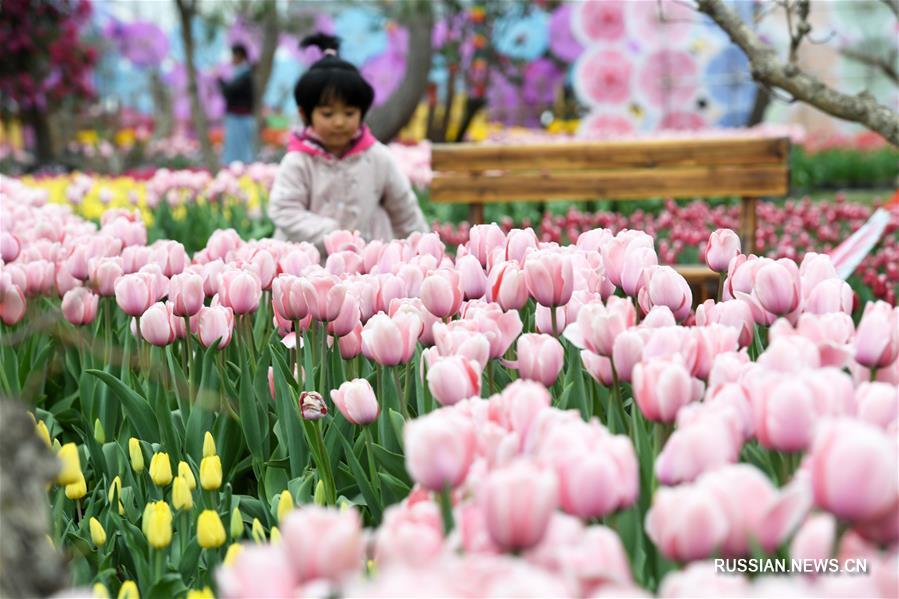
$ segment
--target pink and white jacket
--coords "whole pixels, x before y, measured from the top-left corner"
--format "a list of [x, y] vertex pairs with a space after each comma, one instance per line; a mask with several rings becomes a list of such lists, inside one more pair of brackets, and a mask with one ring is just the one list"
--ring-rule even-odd
[[364, 125], [352, 148], [339, 158], [326, 151], [308, 131], [291, 137], [287, 153], [282, 160], [269, 198], [268, 213], [276, 228], [275, 238], [298, 242], [307, 241], [322, 249], [324, 236], [335, 230], [358, 230], [365, 240], [403, 238], [416, 231], [427, 232], [428, 228], [409, 181], [400, 170], [388, 148], [376, 140]]

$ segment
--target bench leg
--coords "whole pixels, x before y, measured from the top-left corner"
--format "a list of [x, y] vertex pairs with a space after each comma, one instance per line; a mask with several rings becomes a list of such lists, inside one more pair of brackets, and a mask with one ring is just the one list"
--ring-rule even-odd
[[742, 246], [742, 253], [749, 254], [753, 252], [755, 248], [756, 224], [756, 212], [757, 198], [753, 197], [743, 197], [741, 200], [741, 208], [740, 235]]
[[474, 203], [469, 205], [469, 225], [483, 224], [484, 205], [481, 203]]

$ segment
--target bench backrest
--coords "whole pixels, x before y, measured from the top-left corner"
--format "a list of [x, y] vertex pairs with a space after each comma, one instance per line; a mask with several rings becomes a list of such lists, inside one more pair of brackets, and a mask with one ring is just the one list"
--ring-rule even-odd
[[784, 137], [745, 137], [726, 139], [648, 140], [608, 142], [574, 142], [533, 145], [437, 144], [432, 147], [432, 167], [434, 175], [430, 190], [431, 202], [475, 204], [506, 201], [539, 201], [589, 199], [631, 199], [655, 197], [768, 196], [785, 196], [789, 188], [789, 139]]

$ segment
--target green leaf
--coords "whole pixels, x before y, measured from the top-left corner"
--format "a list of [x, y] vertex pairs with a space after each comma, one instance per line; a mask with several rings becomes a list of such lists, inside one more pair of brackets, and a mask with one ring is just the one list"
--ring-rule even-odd
[[373, 524], [375, 527], [381, 522], [382, 510], [381, 504], [373, 489], [366, 473], [353, 452], [349, 442], [342, 436], [340, 436], [347, 462], [351, 469], [355, 478], [361, 494], [365, 500], [372, 516]]
[[377, 444], [372, 444], [373, 451], [376, 461], [380, 465], [395, 478], [411, 486], [411, 479], [405, 467], [405, 459], [403, 455], [392, 452]]
[[385, 472], [379, 472], [378, 475], [381, 481], [381, 487], [383, 494], [384, 506], [391, 505], [398, 503], [408, 496], [411, 489], [409, 485]]
[[307, 446], [303, 441], [303, 431], [300, 426], [300, 418], [295, 396], [291, 386], [288, 381], [289, 373], [288, 366], [279, 353], [270, 347], [269, 349], [274, 368], [274, 377], [276, 392], [276, 407], [280, 423], [287, 442], [288, 457], [290, 461], [290, 479], [300, 476], [305, 468], [309, 455]]
[[255, 396], [250, 371], [247, 360], [241, 360], [241, 372], [239, 384], [239, 407], [241, 428], [248, 447], [255, 461], [260, 464], [264, 457], [262, 453], [262, 441], [263, 437], [262, 428], [257, 407], [258, 400]]
[[[153, 411], [143, 397], [139, 395], [132, 389], [126, 386], [122, 381], [108, 373], [100, 370], [91, 369], [84, 371], [104, 381], [119, 399], [131, 425], [141, 439], [150, 442], [160, 442], [159, 430]], [[108, 431], [111, 429], [104, 424]]]
[[[195, 534], [188, 543], [183, 554], [178, 562], [178, 567], [181, 574], [181, 578], [188, 579], [197, 572], [202, 548], [198, 544]], [[173, 597], [176, 595], [169, 595]]]
[[184, 584], [180, 573], [167, 573], [154, 583], [147, 595], [148, 599], [168, 599], [180, 596], [186, 593], [188, 589]]
[[405, 420], [400, 413], [390, 408], [389, 415], [390, 423], [400, 450], [403, 451], [404, 441], [403, 431], [404, 429]]

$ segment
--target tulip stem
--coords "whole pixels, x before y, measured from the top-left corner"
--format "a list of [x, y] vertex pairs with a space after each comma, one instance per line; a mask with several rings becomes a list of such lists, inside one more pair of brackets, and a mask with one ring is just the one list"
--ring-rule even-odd
[[208, 583], [210, 586], [214, 583], [215, 571], [218, 565], [218, 549], [204, 549], [206, 556]]
[[454, 527], [454, 522], [452, 510], [451, 488], [447, 484], [440, 493], [439, 496], [439, 500], [444, 530], [444, 536], [447, 537]]
[[294, 361], [296, 381], [300, 391], [304, 390], [303, 379], [302, 353], [304, 342], [304, 336], [301, 330], [300, 319], [296, 319], [294, 322], [295, 345], [294, 352], [295, 363]]
[[321, 458], [321, 464], [319, 464], [320, 472], [320, 478], [324, 484], [326, 496], [329, 505], [336, 505], [336, 491], [334, 479], [331, 469], [330, 459], [325, 446], [322, 431], [321, 420], [316, 420], [312, 422], [315, 432], [315, 436]]
[[367, 425], [363, 427], [363, 433], [365, 441], [371, 480], [376, 495], [380, 500], [381, 494], [380, 483], [373, 452], [373, 442], [370, 427]]
[[874, 367], [870, 369], [870, 382], [876, 382], [877, 380], [877, 376], [878, 368]]
[[558, 335], [556, 306], [550, 307], [551, 317], [552, 335], [557, 338]]
[[405, 393], [402, 392], [402, 388], [400, 384], [400, 369], [398, 366], [392, 368], [394, 374], [396, 389], [401, 410], [403, 416], [406, 421], [410, 420], [408, 409], [406, 403]]
[[110, 364], [112, 356], [111, 337], [112, 339], [112, 326], [111, 321], [112, 305], [110, 301], [105, 301], [103, 306], [104, 310], [105, 329], [104, 332], [104, 352], [105, 364]]
[[490, 395], [494, 395], [494, 360], [490, 359], [487, 364], [488, 386]]
[[320, 392], [323, 396], [327, 396], [329, 390], [327, 380], [327, 369], [328, 357], [327, 342], [328, 338], [327, 323], [321, 323], [322, 331], [321, 354], [320, 375]]
[[[192, 366], [193, 355], [192, 354], [191, 340], [190, 317], [184, 315], [185, 327], [185, 335], [184, 339], [185, 343], [185, 376], [188, 381], [188, 406], [192, 409], [195, 398], [194, 381], [194, 369]], [[185, 419], [188, 416], [184, 415]]]
[[[615, 404], [615, 410], [619, 413], [620, 419], [619, 423], [621, 426], [621, 431], [613, 431], [622, 434], [626, 434], [627, 432], [626, 415], [621, 397], [619, 379], [618, 381], [617, 369], [615, 368], [614, 361], [610, 358], [611, 369], [613, 382], [612, 381], [613, 401]], [[634, 402], [631, 407], [632, 411], [637, 409], [636, 402]], [[611, 418], [609, 420], [611, 423]]]
[[725, 280], [727, 275], [724, 273], [720, 273], [719, 278], [717, 296], [717, 302], [721, 302], [722, 300]]

